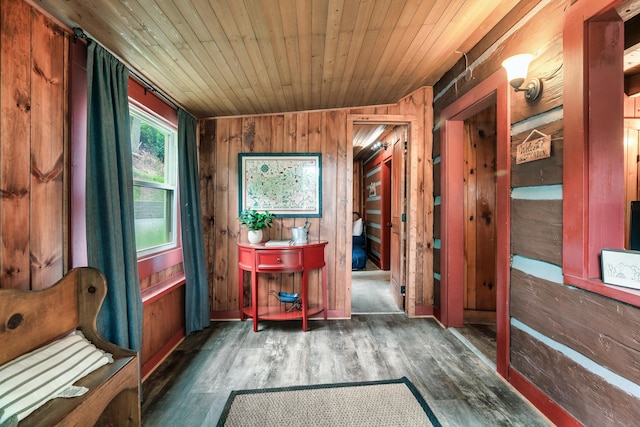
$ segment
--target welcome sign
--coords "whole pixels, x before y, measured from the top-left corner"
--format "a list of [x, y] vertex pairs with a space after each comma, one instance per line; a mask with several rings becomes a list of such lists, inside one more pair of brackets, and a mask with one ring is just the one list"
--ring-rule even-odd
[[[516, 164], [520, 164], [537, 160], [550, 157], [551, 153], [551, 135], [546, 135], [536, 130], [534, 130], [522, 143], [517, 146], [516, 153]], [[535, 139], [530, 139], [534, 132], [542, 136]]]

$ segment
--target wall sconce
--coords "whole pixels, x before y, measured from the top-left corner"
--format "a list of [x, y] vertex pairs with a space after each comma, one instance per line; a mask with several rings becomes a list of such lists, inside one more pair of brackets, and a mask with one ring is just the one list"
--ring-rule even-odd
[[530, 54], [519, 54], [508, 58], [501, 64], [507, 70], [507, 77], [509, 82], [516, 92], [525, 92], [525, 97], [527, 101], [533, 101], [539, 97], [542, 89], [542, 85], [540, 80], [536, 78], [530, 80], [525, 88], [521, 88], [527, 75], [529, 65], [534, 56]]
[[374, 143], [371, 148], [374, 151], [376, 151], [382, 148], [386, 149], [390, 144], [388, 143], [384, 143], [384, 144], [380, 141], [378, 141]]

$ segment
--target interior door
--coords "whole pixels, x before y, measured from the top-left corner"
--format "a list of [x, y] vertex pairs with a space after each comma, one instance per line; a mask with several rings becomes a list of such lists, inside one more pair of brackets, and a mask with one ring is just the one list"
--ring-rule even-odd
[[497, 283], [496, 256], [496, 159], [497, 153], [496, 120], [496, 107], [493, 105], [465, 121], [465, 139], [464, 150], [465, 170], [464, 174], [465, 190], [464, 208], [465, 212], [465, 282], [464, 305], [464, 321], [470, 323], [495, 323]]
[[391, 163], [391, 222], [387, 225], [391, 227], [390, 239], [391, 293], [395, 300], [399, 308], [405, 309], [404, 302], [405, 276], [405, 263], [404, 224], [404, 212], [406, 204], [406, 196], [404, 180], [405, 174], [405, 160], [404, 139], [398, 139], [393, 146], [393, 153]]

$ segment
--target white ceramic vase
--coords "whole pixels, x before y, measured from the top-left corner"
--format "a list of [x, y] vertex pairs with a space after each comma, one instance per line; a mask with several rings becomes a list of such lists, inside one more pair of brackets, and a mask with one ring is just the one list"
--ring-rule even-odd
[[261, 229], [259, 230], [248, 230], [248, 239], [251, 244], [255, 244], [261, 242], [263, 238], [263, 230]]

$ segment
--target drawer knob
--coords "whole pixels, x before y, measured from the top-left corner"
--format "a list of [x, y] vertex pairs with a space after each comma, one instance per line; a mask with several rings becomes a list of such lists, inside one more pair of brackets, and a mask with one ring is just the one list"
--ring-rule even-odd
[[279, 257], [276, 259], [278, 263], [282, 263], [282, 261], [280, 257]]

